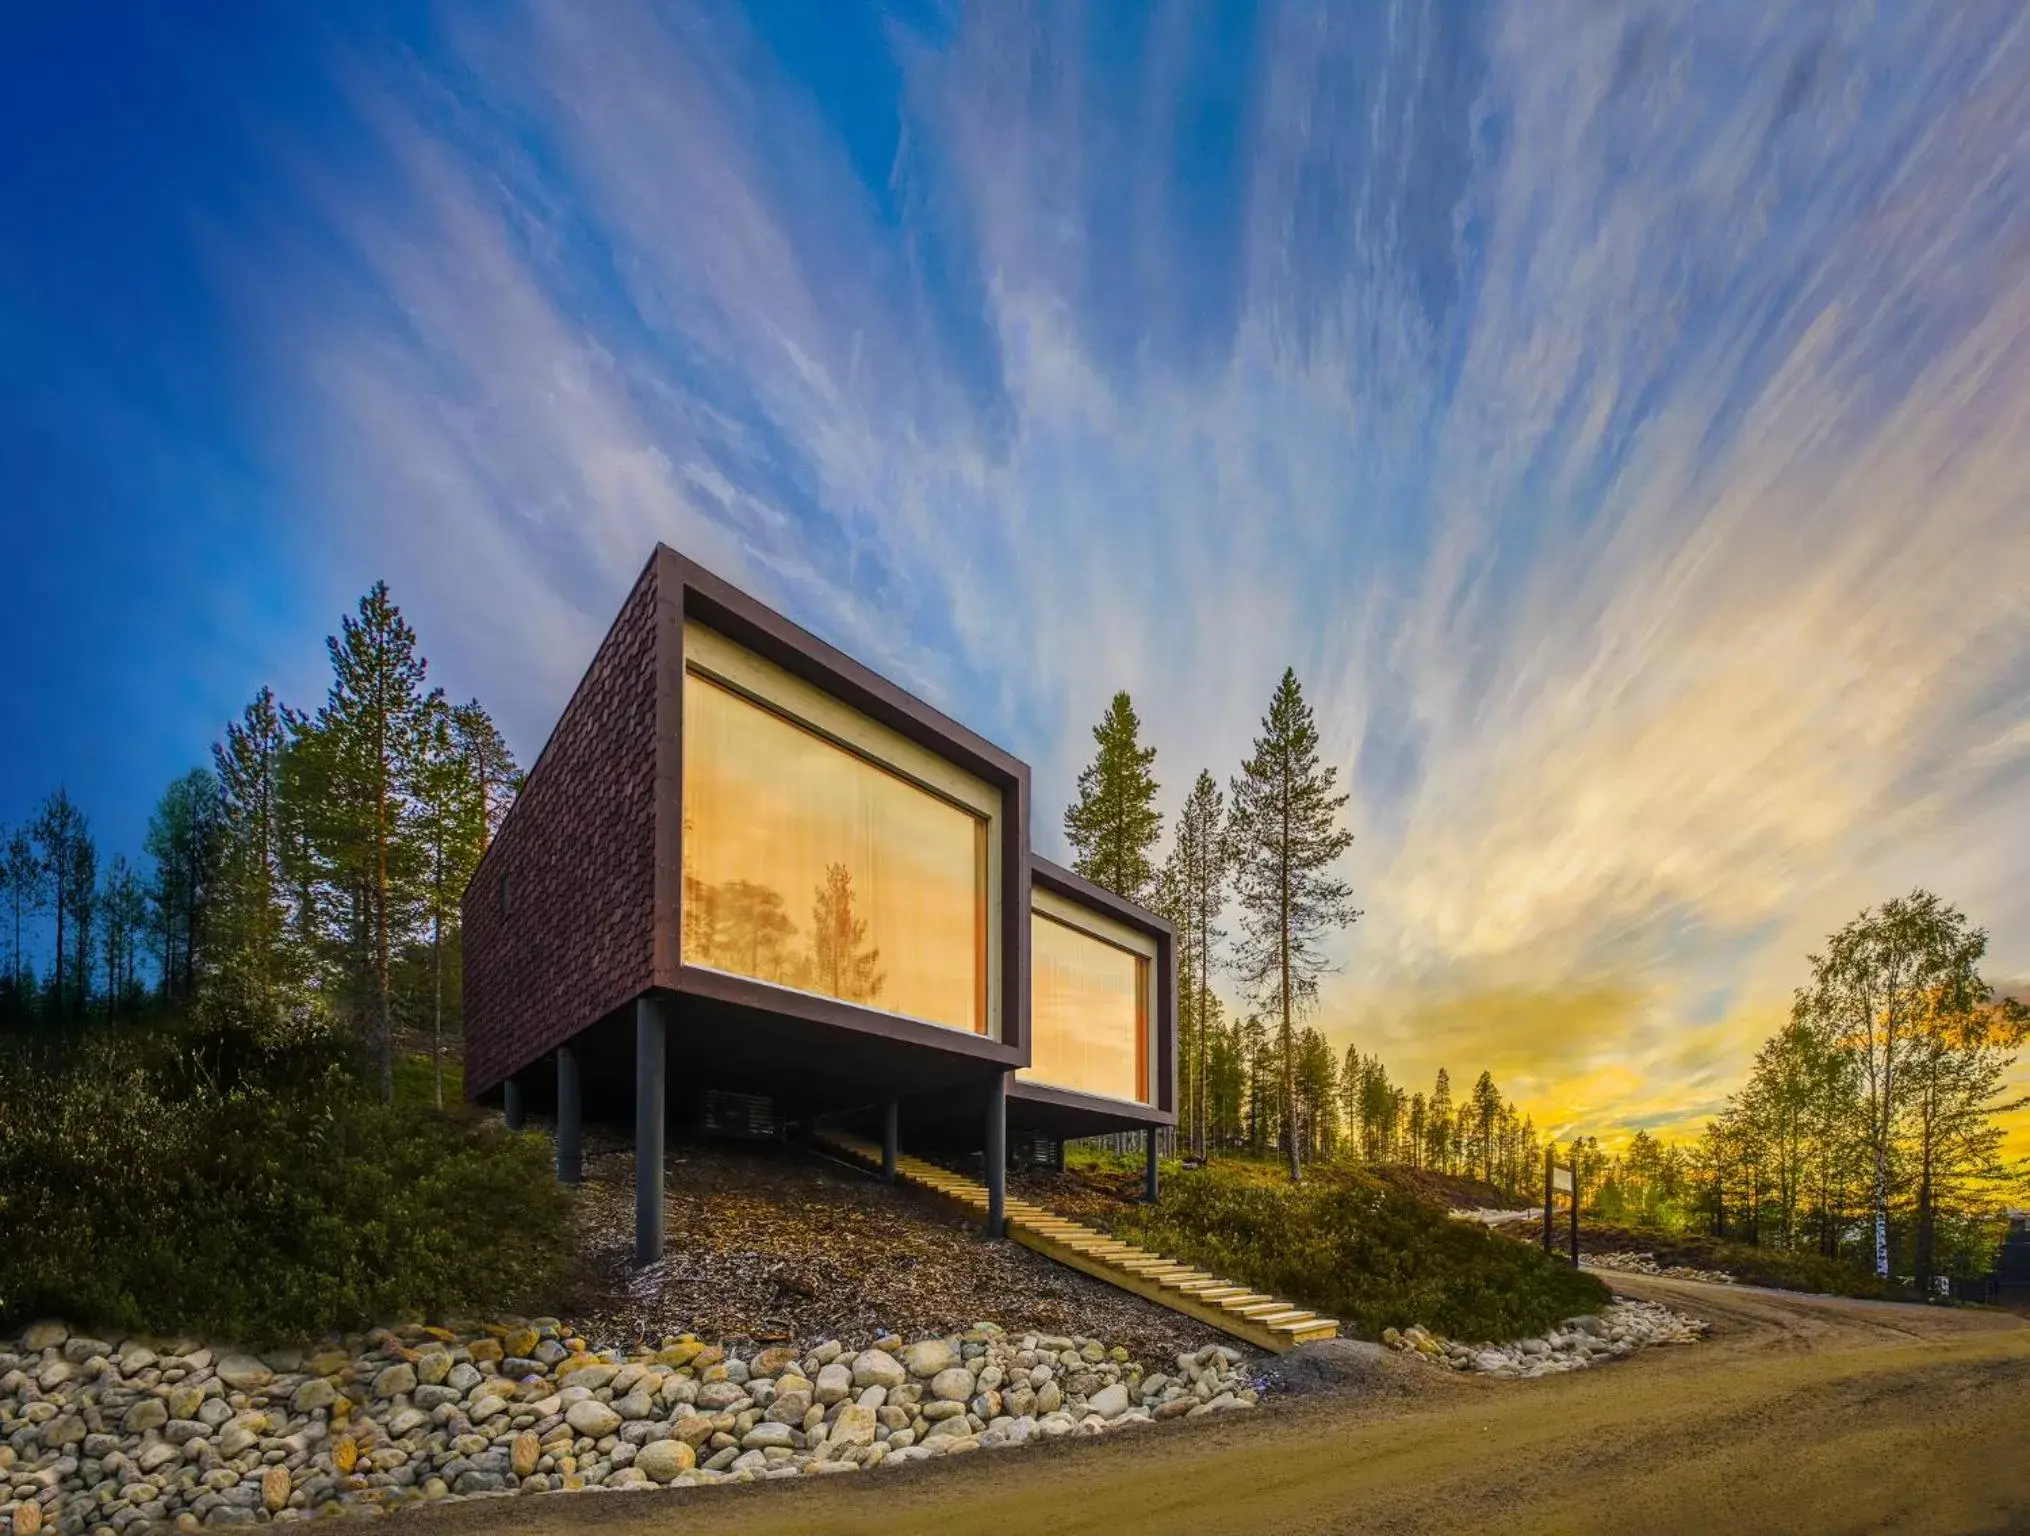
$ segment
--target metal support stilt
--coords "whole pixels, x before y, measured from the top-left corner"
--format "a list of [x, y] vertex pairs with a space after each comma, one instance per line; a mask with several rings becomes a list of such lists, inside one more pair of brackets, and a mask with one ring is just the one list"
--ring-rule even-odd
[[556, 1054], [557, 1104], [556, 1123], [556, 1170], [559, 1181], [566, 1184], [576, 1184], [582, 1181], [582, 1101], [578, 1057], [573, 1045], [559, 1045]]
[[664, 1230], [665, 1058], [665, 1022], [659, 1007], [646, 997], [635, 1004], [636, 1044], [636, 1263], [650, 1264], [662, 1255]]

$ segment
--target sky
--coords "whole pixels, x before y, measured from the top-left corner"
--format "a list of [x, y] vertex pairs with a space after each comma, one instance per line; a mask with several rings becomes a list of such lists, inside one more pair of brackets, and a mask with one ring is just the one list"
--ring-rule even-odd
[[654, 541], [666, 540], [1033, 763], [1044, 853], [1110, 694], [1133, 694], [1170, 811], [1201, 767], [1233, 775], [1284, 666], [1295, 666], [1349, 798], [1346, 876], [1365, 915], [1335, 940], [1316, 1022], [1415, 1085], [1484, 1068], [1552, 1130], [1688, 1133], [1736, 1089], [1822, 937], [1866, 906], [1924, 884], [1989, 930], [1991, 980], [2030, 973], [2030, 12], [2011, 6], [1412, 2], [1363, 6], [499, 3], [143, 8], [84, 2], [0, 11], [0, 653], [0, 824], [67, 785], [109, 849], [137, 853], [150, 804], [264, 682], [298, 705], [323, 696], [323, 638], [371, 580], [385, 576], [450, 693], [482, 698], [531, 760]]

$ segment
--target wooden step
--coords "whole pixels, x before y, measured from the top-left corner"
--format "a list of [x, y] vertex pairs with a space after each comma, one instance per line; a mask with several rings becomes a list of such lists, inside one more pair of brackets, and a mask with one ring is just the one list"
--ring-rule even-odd
[[[1002, 1202], [1008, 1237], [1045, 1255], [1263, 1348], [1283, 1352], [1302, 1342], [1336, 1336], [1337, 1323], [1275, 1297], [1255, 1291], [1181, 1261], [1116, 1238], [1097, 1228], [1059, 1215], [1033, 1201], [1013, 1197]], [[916, 1157], [902, 1156], [896, 1160], [896, 1177], [950, 1200], [972, 1212], [985, 1212], [990, 1202], [987, 1190], [979, 1181]], [[835, 1150], [878, 1170], [883, 1162], [879, 1146], [856, 1138], [828, 1134], [825, 1139]]]

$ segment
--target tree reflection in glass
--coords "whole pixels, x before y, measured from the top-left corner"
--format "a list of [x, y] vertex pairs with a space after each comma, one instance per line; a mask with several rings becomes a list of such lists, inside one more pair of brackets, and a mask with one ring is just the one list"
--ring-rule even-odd
[[[986, 1031], [986, 824], [985, 819], [694, 672], [685, 677], [683, 960], [975, 1032]], [[790, 912], [795, 891], [810, 891], [809, 928], [801, 932]]]

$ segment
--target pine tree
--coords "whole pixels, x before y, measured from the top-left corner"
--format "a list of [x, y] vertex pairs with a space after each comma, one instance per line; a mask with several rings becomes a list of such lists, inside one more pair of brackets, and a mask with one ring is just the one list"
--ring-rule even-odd
[[1438, 1070], [1427, 1112], [1426, 1157], [1431, 1166], [1444, 1172], [1453, 1172], [1450, 1143], [1454, 1112], [1448, 1070], [1442, 1067]]
[[460, 900], [489, 839], [486, 781], [491, 770], [473, 762], [472, 751], [488, 751], [469, 731], [458, 731], [458, 710], [476, 711], [482, 721], [486, 720], [476, 703], [452, 709], [433, 695], [426, 700], [427, 720], [415, 771], [416, 830], [426, 857], [423, 904], [430, 927], [432, 991], [432, 1079], [435, 1106], [443, 1109], [443, 1052], [447, 943], [458, 945], [460, 929]]
[[108, 1012], [116, 1015], [132, 1007], [138, 995], [137, 955], [140, 937], [147, 925], [146, 898], [140, 880], [124, 856], [116, 854], [103, 880], [99, 899], [103, 960], [106, 969]]
[[61, 787], [47, 798], [30, 830], [37, 846], [36, 858], [51, 895], [55, 921], [52, 1008], [57, 1019], [66, 1016], [65, 987], [67, 961], [76, 938], [79, 898], [75, 882], [77, 869], [76, 843], [89, 838], [85, 816]]
[[214, 772], [219, 788], [221, 847], [218, 900], [221, 963], [243, 976], [266, 1017], [272, 1017], [284, 972], [283, 949], [288, 914], [283, 890], [280, 786], [283, 755], [287, 744], [283, 716], [270, 689], [264, 686], [246, 707], [240, 720], [228, 723], [224, 741], [213, 747]]
[[1106, 889], [1135, 902], [1147, 899], [1154, 874], [1149, 852], [1160, 836], [1161, 815], [1154, 807], [1157, 786], [1151, 774], [1156, 749], [1138, 744], [1139, 722], [1127, 692], [1117, 692], [1093, 736], [1098, 748], [1095, 758], [1079, 775], [1077, 801], [1065, 812], [1064, 825], [1078, 874]]
[[217, 780], [205, 769], [195, 768], [169, 783], [152, 814], [144, 846], [156, 867], [149, 893], [155, 938], [162, 960], [161, 979], [164, 1000], [190, 999], [205, 961], [205, 943], [219, 857], [221, 818]]
[[93, 951], [92, 932], [95, 921], [99, 918], [98, 895], [97, 849], [84, 818], [80, 812], [77, 833], [71, 840], [65, 856], [67, 862], [58, 884], [68, 885], [73, 913], [73, 933], [71, 963], [71, 1005], [73, 1013], [81, 1017], [89, 1010]]
[[336, 860], [341, 880], [356, 893], [357, 944], [368, 975], [372, 1043], [378, 1059], [384, 1103], [393, 1100], [393, 1026], [390, 969], [393, 946], [415, 917], [426, 861], [414, 833], [412, 799], [432, 706], [423, 691], [428, 665], [416, 652], [416, 637], [390, 599], [386, 583], [377, 581], [359, 601], [357, 617], [343, 616], [341, 633], [326, 641], [334, 674], [327, 702], [317, 714], [317, 730], [329, 740], [340, 786], [335, 806]]
[[16, 829], [6, 840], [0, 868], [4, 875], [11, 929], [9, 973], [15, 1005], [25, 1011], [27, 1006], [27, 984], [23, 932], [24, 922], [31, 920], [42, 911], [47, 899], [47, 874], [32, 842], [29, 828]]
[[1227, 836], [1224, 797], [1211, 773], [1202, 770], [1177, 817], [1172, 848], [1160, 882], [1160, 908], [1177, 930], [1181, 997], [1188, 1000], [1187, 1017], [1181, 1020], [1186, 1067], [1185, 1078], [1192, 1095], [1187, 1099], [1194, 1149], [1201, 1158], [1205, 1156], [1206, 1086], [1209, 1069], [1209, 1035], [1201, 1020], [1209, 997], [1216, 947], [1225, 936], [1217, 922], [1226, 903], [1232, 860]]
[[1484, 1181], [1494, 1182], [1495, 1130], [1502, 1103], [1500, 1095], [1488, 1071], [1483, 1070], [1473, 1088], [1470, 1099], [1475, 1153], [1477, 1157], [1479, 1177]]
[[483, 854], [505, 817], [522, 784], [523, 776], [507, 743], [487, 711], [476, 698], [451, 708], [450, 715], [451, 729], [459, 757], [469, 770], [478, 799], [481, 833], [479, 852]]
[[[1318, 733], [1293, 671], [1285, 669], [1247, 763], [1232, 784], [1231, 838], [1235, 856], [1236, 892], [1243, 915], [1237, 967], [1252, 999], [1278, 1019], [1283, 1060], [1285, 1119], [1295, 1100], [1293, 1024], [1315, 998], [1318, 978], [1328, 968], [1320, 944], [1328, 929], [1357, 921], [1349, 887], [1331, 874], [1331, 867], [1352, 843], [1352, 834], [1337, 825], [1337, 815], [1349, 797], [1333, 793], [1337, 769], [1318, 763]], [[1285, 1137], [1290, 1178], [1301, 1180], [1301, 1158], [1294, 1135]]]

